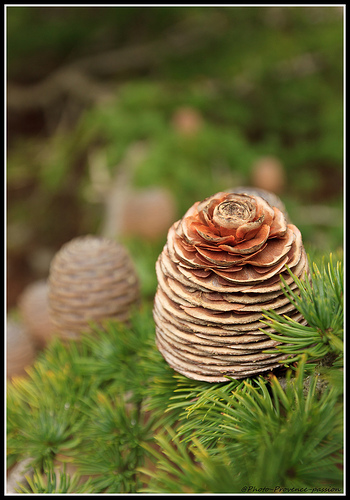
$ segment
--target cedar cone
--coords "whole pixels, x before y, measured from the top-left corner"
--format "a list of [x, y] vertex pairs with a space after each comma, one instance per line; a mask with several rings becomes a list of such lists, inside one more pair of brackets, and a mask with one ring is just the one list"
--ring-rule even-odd
[[106, 238], [87, 235], [89, 236], [78, 237], [65, 244], [55, 256], [51, 263], [49, 278], [49, 314], [55, 330], [63, 338], [78, 338], [82, 330], [89, 331], [90, 321], [101, 325], [102, 320], [113, 319], [124, 322], [129, 319], [131, 308], [139, 298], [139, 284], [137, 274], [128, 252], [121, 244]]
[[286, 177], [283, 165], [278, 158], [271, 156], [266, 156], [258, 159], [254, 164], [252, 168], [251, 179], [252, 183], [258, 188], [274, 192], [275, 193], [281, 193], [285, 187], [286, 181]]
[[280, 274], [294, 290], [296, 285], [287, 270], [287, 265], [296, 276], [302, 279], [309, 274], [308, 263], [300, 232], [295, 225], [287, 223], [285, 215], [278, 207], [270, 205], [263, 197], [252, 193], [237, 193], [232, 192], [221, 192], [194, 204], [181, 219], [170, 227], [166, 243], [156, 263], [158, 286], [155, 297], [153, 313], [156, 325], [156, 341], [158, 349], [171, 367], [178, 372], [193, 379], [211, 382], [228, 382], [227, 376], [238, 379], [259, 374], [281, 366], [281, 361], [287, 357], [277, 352], [268, 354], [263, 351], [279, 344], [264, 333], [274, 331], [260, 322], [263, 310], [274, 310], [278, 313], [286, 315], [303, 324], [307, 323], [282, 292]]
[[49, 314], [48, 295], [48, 285], [47, 280], [38, 280], [28, 285], [21, 294], [18, 301], [18, 307], [24, 323], [36, 346], [40, 349], [44, 348], [52, 338], [53, 334], [53, 329]]
[[7, 354], [6, 358], [7, 378], [11, 378], [15, 376], [22, 376], [26, 374], [25, 369], [33, 364], [36, 356], [36, 351], [32, 340], [27, 331], [20, 322], [14, 320], [10, 318], [7, 321], [7, 333], [6, 337], [7, 343]]

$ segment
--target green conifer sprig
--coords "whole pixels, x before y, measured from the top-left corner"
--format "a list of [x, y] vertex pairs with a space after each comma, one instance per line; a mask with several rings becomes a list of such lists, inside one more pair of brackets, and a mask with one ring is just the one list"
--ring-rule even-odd
[[150, 485], [146, 488], [142, 488], [139, 492], [146, 493], [193, 493], [232, 492], [232, 470], [229, 469], [227, 457], [225, 457], [224, 451], [219, 464], [215, 458], [210, 457], [204, 448], [194, 438], [192, 447], [190, 448], [180, 440], [175, 431], [170, 427], [166, 427], [156, 438], [158, 445], [162, 451], [161, 453], [148, 445], [144, 445], [147, 450], [153, 455], [157, 463], [156, 470], [151, 470], [141, 467], [140, 472], [151, 478]]
[[88, 397], [91, 386], [89, 379], [83, 378], [77, 368], [77, 361], [80, 355], [80, 351], [74, 341], [68, 345], [62, 344], [59, 340], [55, 340], [39, 358], [33, 366], [27, 369], [28, 377], [15, 377], [7, 388], [7, 432], [9, 465], [18, 457], [31, 457], [34, 465], [41, 467], [51, 466], [55, 456], [59, 453], [67, 454], [71, 450], [79, 446], [80, 440], [80, 431], [84, 425], [84, 418], [80, 410], [81, 402]]
[[92, 484], [97, 492], [110, 492], [114, 493], [135, 492], [140, 485], [135, 469], [143, 462], [144, 451], [140, 444], [151, 439], [152, 418], [148, 422], [140, 406], [128, 401], [124, 394], [107, 395], [104, 391], [99, 391], [92, 395], [84, 410], [88, 416], [84, 433], [84, 438], [75, 457], [75, 462], [83, 475], [92, 475]]
[[[194, 492], [242, 492], [244, 487], [251, 485], [261, 489], [266, 488], [265, 493], [272, 492], [278, 486], [285, 488], [306, 488], [309, 493], [314, 485], [331, 485], [341, 491], [342, 485], [341, 457], [342, 443], [342, 407], [339, 387], [330, 387], [320, 396], [316, 390], [317, 376], [312, 379], [307, 397], [305, 397], [303, 386], [306, 355], [299, 364], [297, 374], [292, 378], [292, 371], [288, 372], [286, 388], [284, 390], [275, 376], [270, 382], [261, 377], [253, 382], [244, 380], [244, 390], [234, 390], [228, 391], [217, 388], [214, 394], [207, 393], [208, 402], [203, 399], [202, 405], [190, 410], [190, 419], [183, 415], [182, 425], [175, 430], [168, 430], [168, 435], [161, 434], [156, 438], [164, 453], [153, 452], [157, 461], [157, 474], [150, 473], [151, 481], [147, 492], [187, 492], [191, 484]], [[188, 464], [191, 455], [197, 463]], [[217, 441], [213, 447], [213, 438]]]
[[[261, 322], [273, 328], [276, 333], [266, 333], [270, 338], [282, 343], [273, 349], [291, 356], [284, 363], [296, 362], [302, 354], [306, 352], [310, 360], [318, 360], [331, 353], [336, 357], [343, 355], [343, 271], [341, 262], [333, 263], [331, 254], [328, 264], [323, 260], [321, 271], [314, 262], [311, 284], [308, 279], [301, 280], [288, 269], [289, 273], [297, 285], [298, 292], [293, 291], [282, 277], [283, 291], [290, 301], [303, 316], [308, 323], [305, 327], [286, 315], [281, 316], [274, 311], [265, 311], [263, 315], [265, 319]], [[270, 349], [265, 352], [272, 352]]]
[[67, 474], [65, 470], [57, 473], [51, 467], [42, 472], [36, 468], [34, 470], [32, 476], [28, 474], [25, 477], [27, 484], [20, 483], [16, 489], [18, 493], [27, 493], [31, 494], [35, 493], [40, 494], [71, 493], [81, 494], [86, 493], [92, 493], [91, 479], [87, 479], [85, 482], [81, 483], [79, 474], [76, 473], [72, 475]]
[[[173, 393], [169, 399], [165, 414], [169, 412], [173, 417], [173, 427], [176, 423], [178, 433], [182, 435], [184, 440], [186, 435], [190, 439], [192, 439], [193, 430], [192, 423], [199, 426], [203, 431], [201, 438], [207, 447], [215, 446], [217, 443], [217, 429], [214, 427], [218, 424], [214, 420], [207, 430], [203, 430], [202, 422], [210, 423], [210, 414], [222, 392], [229, 393], [242, 390], [244, 382], [235, 380], [228, 380], [227, 384], [213, 384], [205, 382], [190, 381], [178, 373], [175, 377], [177, 384], [173, 389]], [[169, 419], [164, 424], [168, 425]]]
[[139, 444], [150, 439], [154, 416], [145, 413], [143, 401], [147, 396], [150, 376], [165, 369], [158, 368], [160, 359], [154, 344], [152, 312], [150, 307], [136, 310], [129, 326], [114, 322], [107, 322], [104, 328], [96, 327], [92, 333], [83, 333], [80, 341], [63, 342], [56, 339], [44, 350], [32, 367], [27, 370], [28, 376], [15, 378], [8, 386], [8, 418], [7, 422], [8, 467], [24, 458], [31, 458], [31, 466], [41, 474], [58, 462], [73, 462], [80, 474], [87, 473], [92, 475], [91, 487], [93, 492], [135, 492], [140, 485], [136, 470], [144, 461], [145, 450]]

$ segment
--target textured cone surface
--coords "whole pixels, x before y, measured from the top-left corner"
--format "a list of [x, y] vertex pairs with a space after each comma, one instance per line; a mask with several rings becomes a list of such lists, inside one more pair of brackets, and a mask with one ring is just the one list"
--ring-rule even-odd
[[55, 256], [51, 264], [49, 278], [49, 313], [54, 330], [63, 338], [77, 338], [82, 330], [88, 331], [91, 322], [100, 323], [107, 319], [115, 319], [121, 321], [129, 320], [131, 306], [139, 299], [139, 282], [132, 261], [126, 249], [121, 245], [109, 239], [95, 236], [85, 236], [76, 238], [65, 244]]
[[158, 286], [154, 302], [154, 318], [156, 325], [156, 341], [158, 349], [171, 367], [178, 372], [190, 378], [211, 382], [225, 382], [229, 377], [237, 379], [256, 375], [279, 367], [287, 356], [277, 352], [268, 353], [263, 352], [280, 344], [273, 340], [266, 334], [274, 330], [261, 323], [263, 310], [273, 310], [280, 315], [285, 315], [302, 324], [307, 324], [301, 315], [284, 295], [281, 285], [281, 275], [293, 290], [296, 286], [288, 271], [287, 267], [300, 279], [309, 279], [308, 263], [300, 232], [296, 226], [290, 223], [283, 204], [277, 196], [262, 190], [258, 191], [247, 188], [239, 188], [228, 192], [221, 192], [193, 205], [182, 218], [170, 227], [166, 243], [156, 263]]

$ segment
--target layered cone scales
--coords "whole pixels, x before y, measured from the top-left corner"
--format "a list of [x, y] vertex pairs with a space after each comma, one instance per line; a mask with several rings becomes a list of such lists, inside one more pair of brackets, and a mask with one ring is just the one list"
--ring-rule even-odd
[[78, 338], [82, 330], [89, 330], [91, 321], [98, 324], [107, 319], [113, 319], [124, 322], [129, 319], [131, 307], [139, 299], [139, 284], [135, 269], [127, 250], [121, 245], [107, 238], [88, 235], [76, 238], [65, 244], [55, 256], [50, 266], [48, 299], [50, 319], [53, 325], [53, 329], [63, 338]]
[[266, 333], [274, 331], [261, 323], [262, 311], [271, 310], [289, 317], [302, 324], [307, 323], [282, 292], [281, 275], [293, 290], [297, 287], [288, 272], [287, 267], [300, 279], [309, 279], [308, 263], [300, 232], [295, 225], [287, 223], [282, 203], [273, 205], [266, 201], [274, 198], [250, 192], [221, 192], [193, 205], [180, 220], [174, 223], [169, 230], [166, 244], [156, 263], [158, 286], [155, 297], [153, 313], [156, 325], [156, 341], [159, 351], [174, 370], [190, 378], [210, 382], [227, 382], [229, 377], [237, 379], [253, 376], [280, 367], [286, 356], [279, 353], [264, 353], [280, 343], [271, 339]]

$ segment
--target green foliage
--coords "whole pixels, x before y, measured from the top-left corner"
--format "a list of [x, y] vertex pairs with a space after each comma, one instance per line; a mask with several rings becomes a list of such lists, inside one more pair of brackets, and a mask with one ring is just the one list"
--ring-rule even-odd
[[8, 411], [7, 415], [8, 425], [8, 452], [11, 464], [11, 457], [19, 457], [25, 450], [26, 456], [32, 457], [34, 465], [41, 467], [51, 465], [56, 454], [67, 452], [80, 444], [79, 431], [84, 424], [80, 409], [81, 403], [88, 395], [91, 383], [89, 379], [83, 378], [77, 369], [77, 361], [81, 355], [74, 342], [67, 346], [58, 341], [54, 341], [49, 348], [28, 371], [28, 377], [16, 377], [8, 387]]
[[156, 440], [162, 451], [161, 454], [149, 447], [147, 449], [154, 456], [157, 461], [156, 471], [141, 468], [140, 470], [151, 478], [150, 486], [140, 491], [151, 494], [192, 493], [232, 493], [236, 491], [241, 491], [242, 485], [233, 468], [224, 449], [222, 449], [220, 459], [210, 456], [206, 450], [193, 437], [193, 445], [189, 448], [182, 442], [171, 428], [165, 428], [166, 432], [156, 436]]
[[141, 405], [135, 405], [120, 394], [108, 396], [101, 390], [92, 396], [84, 411], [87, 415], [87, 424], [84, 432], [85, 438], [79, 450], [80, 458], [76, 457], [80, 466], [80, 470], [83, 474], [92, 476], [92, 484], [96, 491], [109, 492], [113, 493], [134, 492], [141, 486], [135, 470], [142, 462], [144, 453], [139, 444], [150, 438], [150, 429], [152, 421], [144, 422], [144, 415]]
[[111, 321], [106, 322], [103, 329], [95, 326], [95, 335], [83, 334], [82, 341], [82, 346], [87, 347], [86, 355], [81, 355], [77, 361], [79, 368], [82, 377], [88, 377], [93, 380], [96, 388], [102, 388], [112, 393], [116, 392], [122, 394], [129, 391], [132, 395], [132, 401], [139, 404], [144, 395], [146, 381], [148, 377], [147, 370], [143, 363], [144, 357], [148, 355], [150, 340], [154, 327], [151, 306], [146, 304], [139, 309], [134, 311], [129, 326]]
[[160, 433], [156, 438], [162, 449], [162, 454], [154, 450], [157, 461], [157, 472], [148, 474], [153, 478], [146, 492], [184, 493], [190, 491], [201, 493], [230, 493], [247, 492], [252, 485], [264, 492], [277, 492], [278, 487], [287, 490], [298, 488], [310, 492], [316, 485], [334, 487], [340, 492], [342, 487], [341, 454], [343, 434], [342, 421], [341, 386], [329, 386], [320, 394], [317, 388], [317, 376], [312, 377], [306, 396], [304, 385], [304, 357], [294, 378], [288, 373], [284, 390], [276, 377], [272, 377], [270, 382], [261, 377], [252, 382], [244, 380], [237, 388], [217, 387], [212, 391], [203, 391], [200, 403], [189, 403], [182, 414], [181, 423], [176, 433], [168, 427], [167, 434]]
[[41, 494], [47, 494], [66, 493], [77, 494], [90, 493], [92, 489], [89, 478], [86, 482], [80, 484], [80, 475], [75, 473], [71, 476], [64, 471], [57, 473], [51, 468], [42, 473], [37, 469], [34, 469], [33, 476], [27, 474], [25, 477], [27, 484], [19, 484], [17, 491], [18, 493]]
[[84, 473], [93, 475], [91, 485], [92, 491], [133, 492], [138, 484], [135, 474], [136, 467], [142, 464], [144, 454], [139, 444], [150, 437], [152, 418], [146, 418], [142, 403], [147, 377], [143, 371], [136, 368], [151, 331], [149, 315], [151, 311], [140, 310], [133, 318], [133, 326], [128, 328], [124, 325], [111, 322], [106, 324], [105, 329], [99, 328], [92, 334], [83, 334], [80, 342], [71, 341], [66, 344], [56, 338], [28, 371], [28, 376], [15, 378], [8, 388], [8, 466], [24, 457], [30, 457], [32, 465], [40, 472], [53, 466], [55, 462], [72, 462], [80, 468], [79, 476]]
[[264, 316], [268, 321], [262, 321], [267, 325], [272, 327], [276, 333], [267, 333], [271, 338], [284, 344], [276, 347], [279, 351], [292, 355], [288, 362], [295, 361], [306, 352], [311, 360], [317, 360], [324, 357], [328, 354], [332, 354], [335, 358], [343, 353], [343, 274], [342, 265], [339, 261], [334, 266], [331, 254], [327, 265], [323, 261], [321, 271], [314, 262], [311, 284], [307, 277], [301, 281], [289, 270], [290, 274], [298, 286], [297, 291], [292, 291], [283, 278], [283, 291], [307, 322], [306, 326], [301, 325], [286, 315], [281, 316], [272, 311], [265, 312]]

